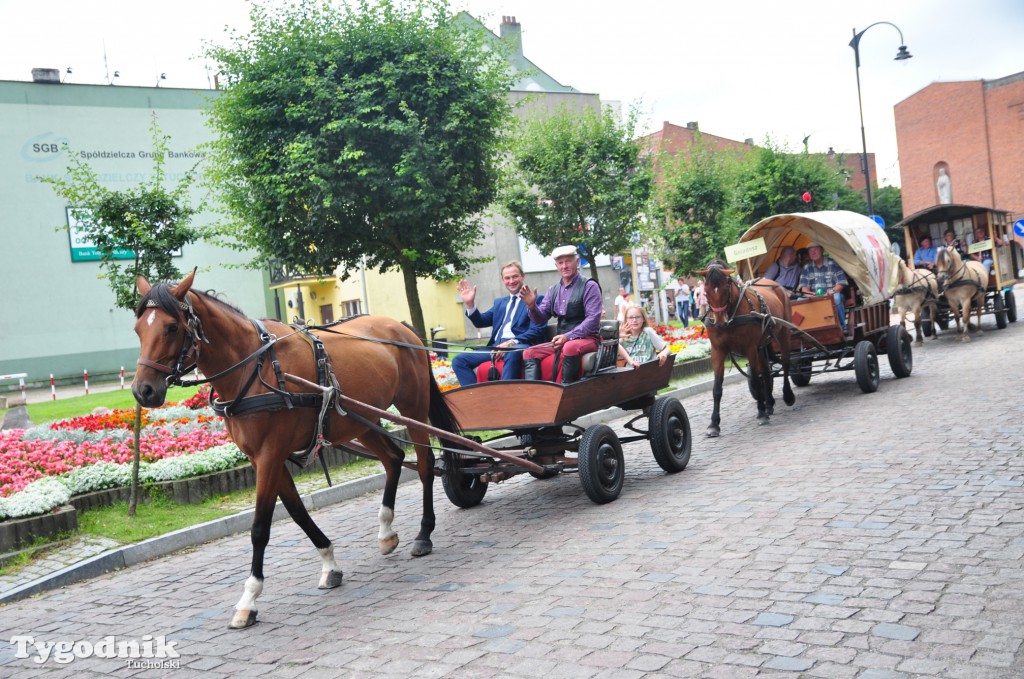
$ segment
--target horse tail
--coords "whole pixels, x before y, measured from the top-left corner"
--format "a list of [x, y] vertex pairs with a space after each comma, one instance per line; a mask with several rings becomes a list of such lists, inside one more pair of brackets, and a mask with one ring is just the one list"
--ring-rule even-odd
[[455, 414], [437, 384], [436, 380], [431, 372], [429, 381], [430, 389], [430, 396], [428, 414], [429, 421], [434, 426], [456, 435], [462, 435], [462, 431]]

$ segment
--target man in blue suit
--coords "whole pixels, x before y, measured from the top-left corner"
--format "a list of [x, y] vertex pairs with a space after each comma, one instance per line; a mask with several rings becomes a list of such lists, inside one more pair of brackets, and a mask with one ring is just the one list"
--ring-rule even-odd
[[486, 347], [457, 354], [452, 361], [452, 366], [461, 386], [476, 384], [476, 367], [491, 360], [491, 353], [494, 348], [516, 349], [512, 351], [500, 352], [505, 356], [501, 380], [522, 379], [522, 349], [544, 342], [546, 327], [542, 324], [536, 324], [530, 321], [525, 303], [518, 297], [524, 281], [524, 275], [521, 264], [516, 261], [510, 261], [501, 268], [501, 279], [510, 295], [496, 299], [490, 310], [482, 312], [475, 307], [476, 286], [470, 287], [465, 279], [459, 281], [457, 289], [465, 305], [465, 312], [471, 323], [477, 328], [492, 327], [491, 337]]

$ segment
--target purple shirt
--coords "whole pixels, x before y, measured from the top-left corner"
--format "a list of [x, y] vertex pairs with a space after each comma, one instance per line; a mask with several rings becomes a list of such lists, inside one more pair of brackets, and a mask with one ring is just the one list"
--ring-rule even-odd
[[[603, 305], [601, 296], [600, 287], [595, 281], [587, 279], [583, 295], [583, 302], [585, 317], [583, 321], [565, 335], [568, 340], [580, 339], [591, 336], [598, 336]], [[552, 293], [556, 286], [552, 286], [542, 301], [534, 307], [528, 309], [530, 319], [536, 323], [546, 323], [552, 315], [564, 315], [568, 304], [576, 285], [580, 284], [584, 280], [578, 273], [567, 287], [562, 280], [557, 285], [557, 292]]]

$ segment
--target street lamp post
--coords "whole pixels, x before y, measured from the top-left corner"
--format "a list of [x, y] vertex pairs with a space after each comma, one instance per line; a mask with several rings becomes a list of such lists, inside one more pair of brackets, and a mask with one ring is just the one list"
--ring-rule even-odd
[[853, 37], [849, 45], [854, 51], [857, 88], [863, 152], [862, 156], [863, 170], [866, 186], [867, 209], [869, 216], [874, 213], [872, 200], [870, 170], [867, 152], [859, 72], [860, 65], [859, 46], [861, 38], [865, 32], [874, 26], [881, 24], [889, 25], [896, 29], [900, 36], [900, 44], [897, 55], [894, 60], [902, 61], [913, 57], [908, 51], [903, 38], [901, 30], [894, 24], [885, 21], [872, 24], [860, 32], [853, 28]]

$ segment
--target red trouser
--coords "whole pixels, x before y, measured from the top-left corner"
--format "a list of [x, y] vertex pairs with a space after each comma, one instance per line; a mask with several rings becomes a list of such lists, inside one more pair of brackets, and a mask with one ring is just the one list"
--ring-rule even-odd
[[[551, 376], [551, 367], [554, 361], [555, 350], [551, 343], [540, 344], [526, 350], [523, 355], [523, 360], [536, 359], [541, 359], [541, 378], [561, 382], [561, 360], [559, 364], [558, 375]], [[569, 356], [581, 356], [586, 353], [596, 352], [599, 346], [599, 338], [591, 336], [579, 339], [569, 340], [562, 345], [561, 352], [562, 357]]]

